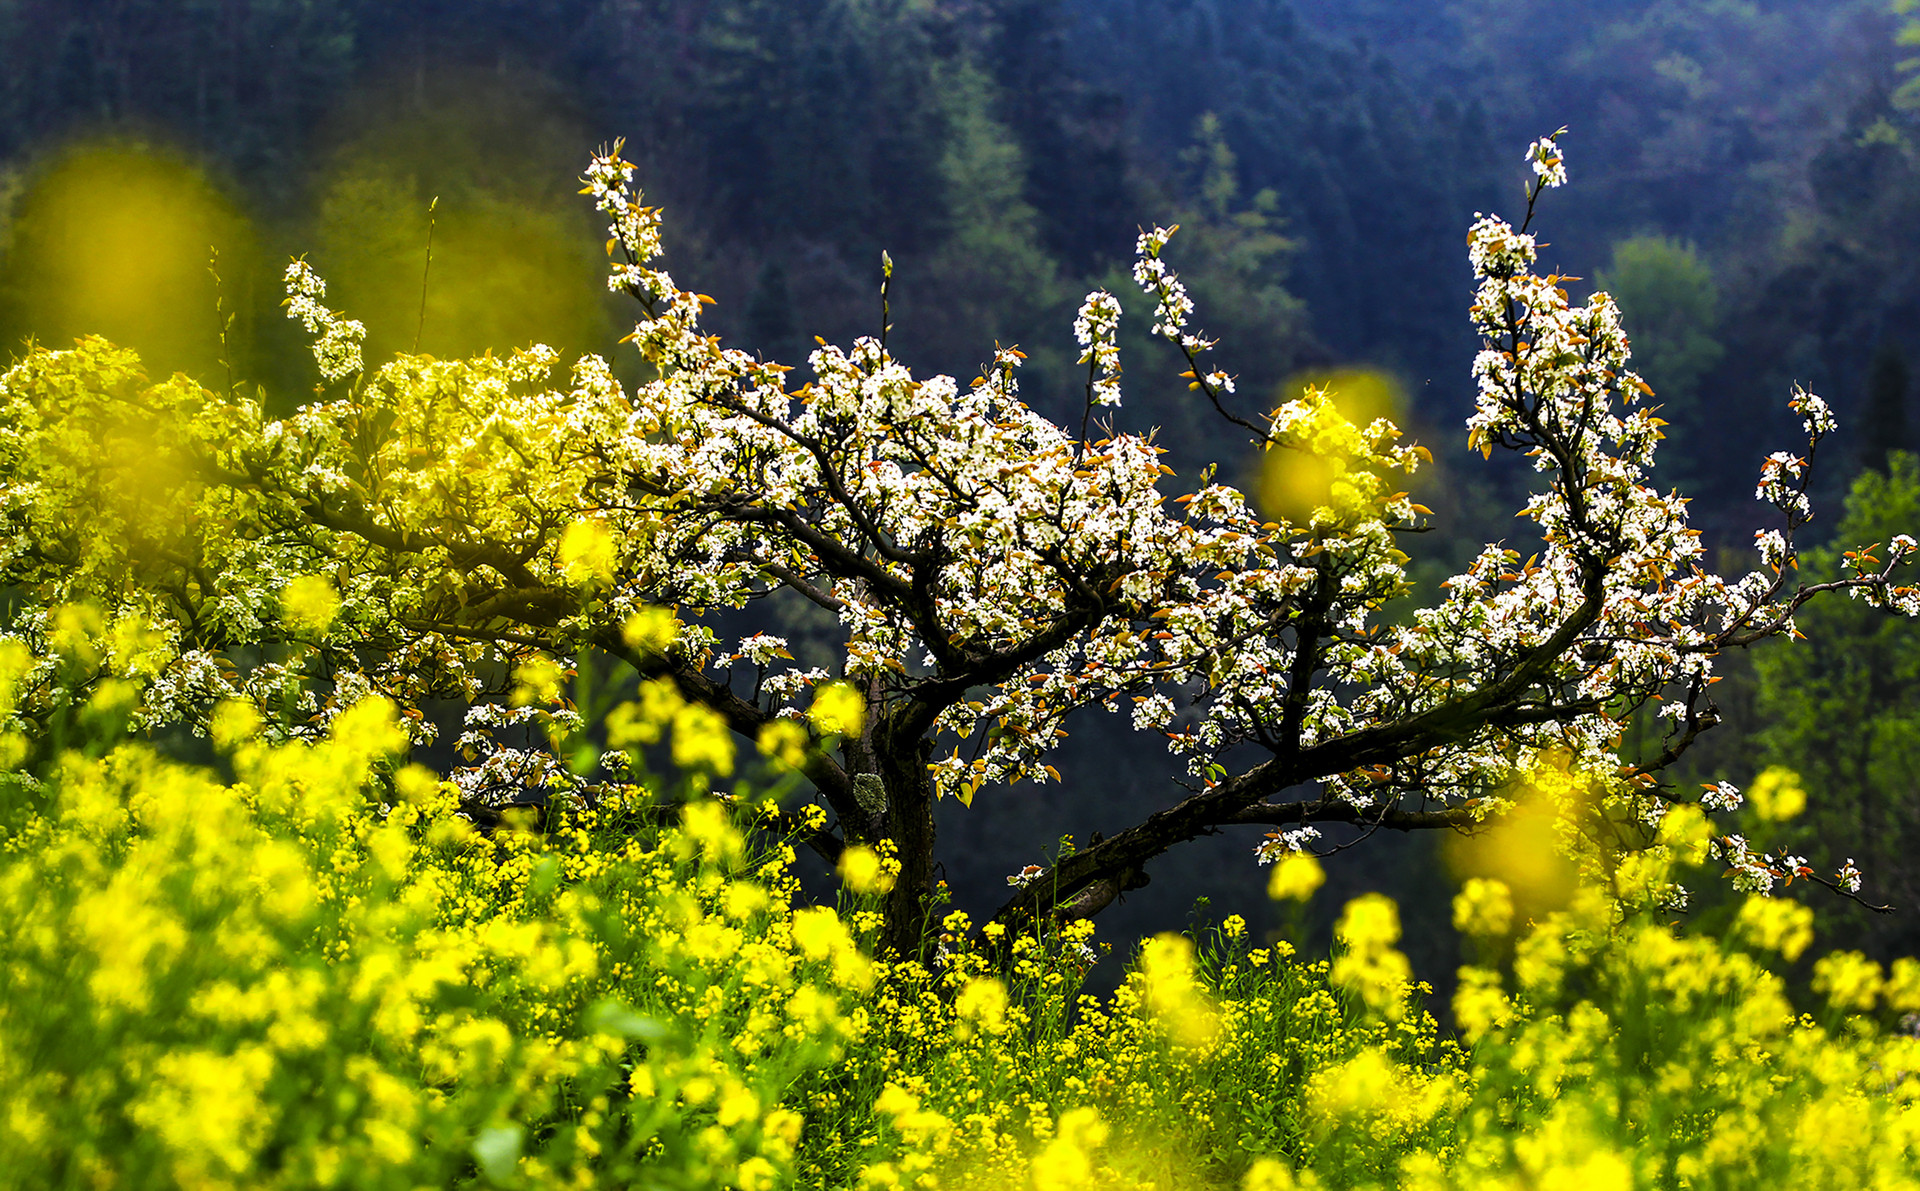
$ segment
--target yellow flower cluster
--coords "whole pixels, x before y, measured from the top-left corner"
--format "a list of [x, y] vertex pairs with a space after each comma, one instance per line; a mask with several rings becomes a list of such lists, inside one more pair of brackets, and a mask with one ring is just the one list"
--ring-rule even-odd
[[[1807, 952], [1812, 920], [1798, 904], [1755, 897], [1740, 907], [1728, 942], [1680, 933], [1636, 908], [1693, 852], [1694, 825], [1662, 826], [1663, 847], [1525, 927], [1504, 884], [1478, 877], [1462, 891], [1455, 917], [1489, 946], [1513, 933], [1510, 969], [1464, 968], [1453, 1005], [1465, 1050], [1417, 1005], [1392, 903], [1372, 895], [1346, 905], [1331, 961], [1305, 962], [1232, 916], [1215, 929], [1148, 939], [1111, 999], [1079, 993], [1101, 949], [1085, 920], [1014, 931], [949, 913], [926, 960], [875, 956], [873, 902], [899, 874], [889, 845], [847, 851], [839, 906], [800, 904], [791, 851], [751, 800], [687, 781], [677, 808], [643, 787], [486, 834], [458, 813], [455, 788], [403, 757], [408, 735], [392, 704], [371, 697], [337, 715], [322, 740], [268, 744], [252, 705], [225, 704], [210, 724], [228, 778], [126, 741], [123, 718], [88, 712], [59, 753], [18, 713], [21, 689], [48, 665], [84, 660], [137, 687], [140, 632], [76, 612], [57, 628], [67, 662], [0, 649], [0, 946], [0, 1184], [223, 1187], [618, 1186], [991, 1189], [1755, 1186], [1784, 1179], [1892, 1188], [1920, 1185], [1920, 1041], [1886, 1027], [1920, 1007], [1920, 963], [1829, 954], [1812, 965], [1817, 1015], [1796, 1015], [1786, 984], [1765, 965]], [[654, 689], [619, 714], [636, 742], [725, 734], [686, 719], [684, 703]], [[1318, 872], [1297, 864], [1281, 895], [1310, 895]], [[534, 664], [517, 677], [528, 688], [560, 680]]]
[[[576, 808], [542, 835], [506, 827], [488, 837], [457, 813], [454, 787], [398, 759], [407, 737], [391, 704], [372, 697], [336, 717], [324, 741], [265, 745], [254, 710], [235, 703], [214, 720], [234, 781], [168, 761], [141, 743], [57, 758], [40, 780], [15, 772], [0, 799], [0, 1182], [8, 1186], [441, 1187], [478, 1176], [498, 1185], [574, 1187], [645, 1182], [768, 1188], [784, 1183], [802, 1139], [802, 1117], [779, 1103], [796, 1076], [830, 1061], [857, 1031], [850, 1015], [872, 969], [833, 909], [794, 911], [786, 845], [754, 844], [720, 801], [697, 801], [669, 828], [637, 789], [630, 805]], [[7, 701], [34, 661], [11, 650], [0, 667], [0, 699]], [[2, 733], [19, 756], [29, 751], [18, 730]]]

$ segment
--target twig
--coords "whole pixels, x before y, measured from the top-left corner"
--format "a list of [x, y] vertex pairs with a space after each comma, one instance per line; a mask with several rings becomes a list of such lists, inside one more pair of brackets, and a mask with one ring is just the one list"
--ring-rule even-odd
[[410, 354], [418, 354], [420, 341], [422, 336], [427, 305], [428, 287], [432, 257], [432, 246], [435, 227], [438, 197], [436, 195], [429, 204], [429, 222], [426, 245], [426, 257], [423, 269], [422, 288], [416, 332]]

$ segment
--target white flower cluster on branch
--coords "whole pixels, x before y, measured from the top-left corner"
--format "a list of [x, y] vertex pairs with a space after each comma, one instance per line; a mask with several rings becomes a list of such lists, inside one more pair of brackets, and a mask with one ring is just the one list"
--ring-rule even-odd
[[1074, 329], [1075, 340], [1082, 348], [1080, 363], [1089, 364], [1091, 377], [1089, 396], [1091, 405], [1117, 406], [1122, 398], [1119, 385], [1120, 367], [1117, 334], [1122, 311], [1118, 300], [1104, 290], [1098, 290], [1088, 295], [1076, 318]]
[[289, 264], [284, 277], [289, 317], [300, 321], [306, 333], [314, 338], [312, 350], [321, 376], [331, 383], [363, 370], [361, 347], [366, 334], [365, 324], [345, 317], [323, 305], [326, 288], [324, 280], [301, 259]]

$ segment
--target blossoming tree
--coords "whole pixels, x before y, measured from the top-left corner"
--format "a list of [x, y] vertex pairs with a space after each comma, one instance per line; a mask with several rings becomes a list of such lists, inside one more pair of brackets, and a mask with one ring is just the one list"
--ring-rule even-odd
[[[38, 706], [132, 700], [136, 727], [198, 722], [235, 701], [298, 733], [378, 689], [409, 707], [420, 740], [434, 733], [421, 703], [449, 697], [468, 705], [461, 783], [476, 804], [532, 787], [595, 796], [617, 781], [624, 720], [589, 725], [558, 679], [596, 656], [619, 658], [641, 674], [643, 691], [791, 759], [825, 806], [793, 824], [829, 859], [850, 843], [891, 844], [901, 868], [884, 905], [889, 944], [912, 951], [926, 926], [936, 853], [935, 802], [1060, 776], [1046, 761], [1067, 715], [1099, 705], [1168, 738], [1193, 792], [1137, 824], [1030, 873], [997, 917], [1094, 914], [1178, 843], [1232, 826], [1269, 827], [1265, 855], [1306, 846], [1322, 823], [1472, 830], [1509, 808], [1516, 764], [1586, 774], [1589, 818], [1628, 848], [1676, 802], [1728, 810], [1737, 792], [1677, 790], [1660, 775], [1718, 717], [1709, 691], [1719, 652], [1792, 632], [1797, 607], [1827, 589], [1915, 614], [1920, 593], [1894, 579], [1914, 540], [1852, 553], [1844, 576], [1812, 587], [1794, 582], [1794, 534], [1808, 521], [1807, 459], [1833, 422], [1819, 397], [1795, 392], [1809, 447], [1765, 460], [1757, 494], [1785, 519], [1756, 537], [1760, 568], [1732, 579], [1707, 571], [1682, 498], [1646, 482], [1660, 430], [1608, 295], [1574, 306], [1557, 278], [1534, 273], [1533, 204], [1566, 172], [1553, 139], [1536, 142], [1526, 222], [1481, 217], [1470, 230], [1479, 395], [1468, 444], [1523, 453], [1542, 479], [1521, 513], [1539, 529], [1534, 557], [1489, 544], [1436, 605], [1384, 622], [1381, 609], [1411, 590], [1396, 541], [1426, 515], [1395, 482], [1429, 458], [1385, 419], [1353, 425], [1325, 391], [1310, 389], [1262, 417], [1244, 416], [1164, 252], [1172, 229], [1143, 233], [1134, 275], [1153, 307], [1154, 330], [1186, 353], [1193, 388], [1265, 450], [1311, 457], [1334, 480], [1309, 512], [1272, 520], [1212, 476], [1171, 500], [1153, 439], [1088, 425], [1120, 400], [1116, 297], [1093, 293], [1079, 314], [1088, 414], [1076, 433], [1020, 402], [1018, 352], [1003, 348], [974, 382], [914, 377], [876, 337], [816, 350], [809, 384], [702, 331], [702, 302], [659, 268], [660, 214], [642, 203], [617, 148], [590, 164], [585, 191], [611, 221], [612, 286], [638, 303], [635, 343], [651, 378], [629, 389], [594, 355], [557, 381], [555, 353], [538, 345], [505, 358], [361, 360], [363, 326], [325, 307], [323, 281], [302, 262], [288, 268], [289, 310], [312, 334], [323, 390], [289, 418], [269, 418], [259, 397], [175, 377], [149, 385], [131, 356], [96, 340], [28, 355], [0, 380], [0, 581], [20, 594], [13, 631], [38, 648], [91, 606], [120, 627], [83, 691], [47, 669]], [[722, 639], [710, 610], [751, 608], [776, 597], [809, 601], [838, 619], [845, 655], [832, 670], [802, 667], [774, 634]], [[1853, 892], [1858, 873], [1817, 874], [1725, 835], [1716, 846], [1746, 887], [1798, 875]], [[1622, 725], [1656, 705], [1667, 731], [1651, 756], [1625, 750]], [[862, 714], [804, 714], [824, 688]], [[554, 748], [502, 730], [544, 724]]]

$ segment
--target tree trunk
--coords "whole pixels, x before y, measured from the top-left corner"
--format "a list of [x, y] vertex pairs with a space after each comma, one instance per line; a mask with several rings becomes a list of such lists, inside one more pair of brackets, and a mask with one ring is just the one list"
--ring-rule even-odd
[[881, 943], [884, 949], [897, 958], [921, 959], [933, 887], [933, 863], [935, 843], [934, 788], [927, 766], [931, 745], [922, 737], [905, 740], [884, 738], [876, 742], [875, 758], [887, 796], [883, 832], [895, 845], [901, 869], [885, 904]]

